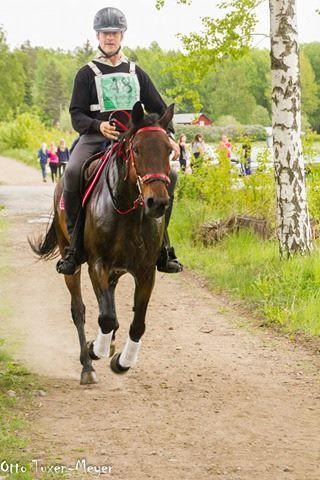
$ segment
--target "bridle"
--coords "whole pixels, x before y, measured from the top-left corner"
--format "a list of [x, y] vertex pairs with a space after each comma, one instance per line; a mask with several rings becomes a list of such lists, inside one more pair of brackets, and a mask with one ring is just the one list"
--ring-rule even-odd
[[[169, 164], [167, 174], [159, 173], [151, 173], [143, 176], [139, 175], [134, 152], [133, 142], [135, 137], [141, 133], [153, 131], [161, 132], [166, 134], [166, 131], [162, 128], [158, 126], [150, 126], [148, 127], [142, 127], [132, 134], [127, 143], [127, 147], [124, 152], [124, 158], [126, 165], [124, 181], [128, 179], [130, 168], [134, 169], [137, 177], [136, 184], [139, 193], [138, 197], [134, 201], [132, 207], [127, 210], [122, 210], [117, 207], [108, 179], [108, 174], [107, 177], [107, 184], [114, 209], [121, 215], [125, 215], [130, 213], [135, 210], [140, 206], [144, 207], [145, 204], [142, 192], [142, 185], [157, 181], [161, 181], [167, 185], [170, 184], [169, 174], [170, 168]], [[117, 119], [112, 120], [117, 124], [121, 123], [121, 128], [125, 127], [127, 131], [129, 129]], [[125, 141], [124, 139], [119, 151], [120, 154]]]

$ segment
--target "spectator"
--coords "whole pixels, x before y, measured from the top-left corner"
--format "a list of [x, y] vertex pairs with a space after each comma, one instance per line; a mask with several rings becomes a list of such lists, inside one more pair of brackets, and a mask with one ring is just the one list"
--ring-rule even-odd
[[44, 182], [46, 182], [47, 173], [46, 168], [48, 159], [48, 155], [47, 144], [42, 142], [41, 147], [38, 151], [38, 157], [42, 173], [43, 181]]
[[242, 175], [251, 175], [251, 144], [249, 138], [244, 138], [244, 140], [242, 146], [242, 152], [241, 171]]
[[232, 148], [232, 144], [231, 143], [226, 135], [222, 135], [219, 147], [220, 147], [221, 151], [225, 151], [226, 153], [227, 158], [231, 159]]
[[57, 172], [58, 168], [59, 160], [57, 153], [57, 150], [53, 141], [50, 145], [50, 148], [48, 152], [49, 161], [49, 165], [51, 172], [51, 176], [53, 184], [57, 179]]
[[57, 150], [57, 155], [59, 160], [58, 169], [58, 175], [60, 179], [65, 170], [67, 162], [68, 162], [70, 154], [65, 141], [66, 140], [62, 139], [61, 138], [59, 146]]
[[186, 136], [183, 134], [181, 134], [179, 139], [180, 155], [179, 157], [180, 167], [183, 172], [187, 171], [186, 170], [188, 159], [188, 154], [186, 140]]
[[199, 155], [203, 155], [205, 151], [205, 143], [202, 134], [196, 134], [194, 138], [191, 145], [194, 158], [197, 159], [201, 156]]

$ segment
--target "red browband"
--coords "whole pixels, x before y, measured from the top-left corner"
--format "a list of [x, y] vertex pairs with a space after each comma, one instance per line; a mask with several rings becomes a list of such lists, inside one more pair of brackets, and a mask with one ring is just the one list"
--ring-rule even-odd
[[[162, 181], [167, 184], [170, 184], [170, 179], [167, 175], [159, 173], [155, 173], [153, 174], [149, 174], [145, 175], [141, 178], [140, 179], [141, 184], [146, 183], [150, 183], [153, 181]], [[163, 128], [156, 126], [151, 126], [147, 127], [143, 127], [138, 130], [135, 132], [134, 136], [140, 133], [144, 132], [157, 131], [166, 134], [166, 132]]]

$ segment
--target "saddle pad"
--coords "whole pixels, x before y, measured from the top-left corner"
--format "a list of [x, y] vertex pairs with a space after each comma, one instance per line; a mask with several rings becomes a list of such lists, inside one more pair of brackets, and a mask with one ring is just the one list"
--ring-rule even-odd
[[63, 193], [62, 192], [59, 203], [59, 207], [61, 211], [65, 210], [64, 199]]
[[[106, 165], [111, 156], [120, 144], [116, 143], [102, 155], [100, 165], [95, 175], [90, 179], [89, 183], [86, 188], [82, 198], [82, 208], [84, 208], [94, 189], [103, 172]], [[60, 209], [63, 210], [65, 209], [64, 204], [64, 198], [63, 193], [60, 198], [59, 205]]]

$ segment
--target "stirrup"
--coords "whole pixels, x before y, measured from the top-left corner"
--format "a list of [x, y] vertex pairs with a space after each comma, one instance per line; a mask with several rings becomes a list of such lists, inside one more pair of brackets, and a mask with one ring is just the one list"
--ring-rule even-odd
[[58, 261], [56, 265], [56, 269], [58, 273], [66, 275], [73, 275], [76, 271], [78, 267], [78, 263], [76, 260], [76, 251], [77, 250], [66, 247], [65, 250], [65, 256]]
[[172, 247], [164, 247], [161, 251], [160, 256], [157, 263], [157, 270], [161, 272], [170, 273], [179, 273], [183, 271], [183, 266], [179, 261], [175, 254], [174, 248]]

